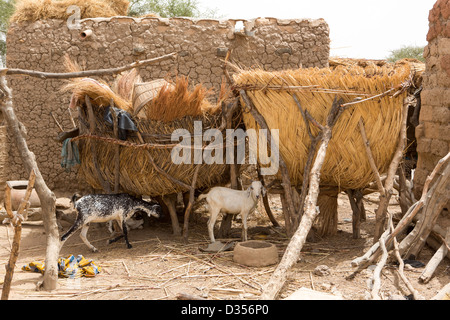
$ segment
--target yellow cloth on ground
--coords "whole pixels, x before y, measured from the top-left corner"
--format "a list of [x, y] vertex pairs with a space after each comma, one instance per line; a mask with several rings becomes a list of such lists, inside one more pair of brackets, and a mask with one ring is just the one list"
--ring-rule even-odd
[[[67, 278], [72, 277], [70, 278], [83, 276], [88, 277], [93, 277], [101, 272], [101, 267], [96, 265], [96, 263], [91, 259], [87, 259], [81, 255], [78, 255], [75, 259], [75, 256], [71, 255], [66, 258], [59, 258], [58, 263], [58, 276]], [[26, 271], [39, 272], [43, 274], [45, 270], [45, 264], [40, 262], [32, 262], [22, 267], [22, 270]]]

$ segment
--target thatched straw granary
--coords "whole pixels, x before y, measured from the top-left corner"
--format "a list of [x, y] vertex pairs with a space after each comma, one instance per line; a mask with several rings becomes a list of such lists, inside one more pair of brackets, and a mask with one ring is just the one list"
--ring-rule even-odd
[[[279, 130], [279, 150], [288, 168], [292, 185], [300, 185], [311, 141], [309, 137], [299, 108], [293, 98], [293, 94], [297, 95], [302, 108], [307, 110], [318, 122], [324, 124], [330, 108], [335, 97], [342, 98], [344, 103], [361, 102], [348, 106], [334, 127], [333, 135], [321, 173], [321, 184], [331, 186], [337, 186], [343, 189], [358, 189], [366, 187], [374, 178], [368, 159], [358, 125], [359, 119], [363, 120], [376, 164], [380, 173], [386, 171], [395, 150], [401, 126], [401, 110], [409, 87], [414, 86], [423, 70], [423, 65], [404, 61], [394, 64], [346, 60], [348, 61], [333, 61], [330, 68], [319, 69], [315, 68], [269, 72], [261, 70], [242, 70], [234, 75], [234, 80], [238, 88], [244, 89], [259, 113], [264, 117], [269, 128]], [[247, 128], [257, 128], [257, 124], [250, 113], [244, 113], [244, 121]], [[318, 129], [311, 124], [312, 133], [317, 135]]]
[[[194, 121], [201, 122], [202, 130], [221, 127], [222, 117], [220, 103], [212, 104], [207, 100], [208, 90], [200, 84], [192, 88], [188, 84], [188, 78], [179, 77], [172, 83], [160, 80], [163, 84], [155, 95], [153, 83], [149, 83], [153, 98], [141, 109], [142, 100], [132, 98], [143, 96], [134, 93], [135, 88], [142, 89], [143, 84], [137, 74], [132, 71], [119, 77], [112, 87], [105, 83], [89, 78], [71, 80], [62, 90], [72, 92], [71, 108], [79, 107], [80, 134], [77, 138], [81, 163], [78, 176], [95, 189], [104, 190], [105, 183], [113, 189], [116, 181], [116, 151], [119, 147], [120, 168], [119, 173], [120, 191], [136, 195], [161, 196], [190, 190], [157, 171], [155, 165], [171, 177], [190, 187], [196, 167], [200, 166], [198, 173], [196, 188], [206, 188], [229, 180], [229, 172], [226, 165], [220, 164], [183, 164], [174, 164], [171, 158], [172, 148], [180, 142], [171, 140], [171, 135], [177, 129], [185, 129], [194, 137]], [[138, 131], [129, 131], [125, 141], [119, 139], [112, 125], [105, 121], [105, 115], [111, 104], [129, 114]], [[68, 64], [68, 70], [75, 71], [78, 66]], [[93, 117], [90, 115], [89, 105], [91, 105]], [[191, 150], [192, 160], [195, 153]], [[139, 105], [139, 110], [134, 108]]]

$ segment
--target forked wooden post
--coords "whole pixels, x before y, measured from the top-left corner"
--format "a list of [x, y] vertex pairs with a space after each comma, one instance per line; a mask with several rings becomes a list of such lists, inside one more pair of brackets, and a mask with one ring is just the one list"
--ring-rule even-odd
[[[222, 105], [222, 121], [225, 129], [232, 129], [232, 121], [234, 112], [239, 105], [239, 98], [236, 98], [234, 102], [227, 105], [224, 102]], [[230, 184], [232, 189], [238, 189], [238, 170], [236, 162], [236, 156], [234, 152], [234, 147], [230, 147], [226, 148], [226, 152], [231, 153], [227, 156], [234, 159], [229, 165], [230, 175]], [[233, 215], [228, 214], [224, 214], [222, 221], [219, 228], [218, 237], [226, 237], [229, 235], [232, 225]]]
[[35, 189], [40, 199], [43, 215], [44, 226], [47, 237], [47, 245], [45, 262], [47, 266], [44, 275], [43, 282], [38, 285], [46, 290], [51, 290], [56, 289], [58, 273], [57, 268], [57, 263], [60, 247], [59, 234], [55, 212], [56, 208], [56, 198], [53, 192], [49, 189], [44, 180], [37, 164], [34, 154], [29, 150], [22, 127], [16, 115], [13, 107], [12, 90], [8, 87], [5, 75], [7, 70], [0, 70], [0, 110], [3, 114], [8, 126], [8, 133], [10, 134], [19, 153], [25, 168], [29, 172], [33, 171], [36, 175]]
[[29, 180], [25, 195], [21, 202], [19, 207], [15, 214], [14, 214], [12, 210], [11, 199], [11, 189], [7, 184], [5, 195], [5, 205], [7, 213], [9, 217], [10, 221], [14, 228], [14, 237], [12, 247], [8, 264], [5, 265], [6, 271], [6, 275], [5, 275], [2, 293], [1, 300], [8, 300], [11, 287], [12, 277], [13, 279], [15, 265], [19, 254], [20, 248], [20, 244], [21, 238], [23, 213], [26, 208], [33, 189], [36, 177], [34, 170], [32, 170], [30, 174]]
[[[120, 145], [115, 145], [115, 152], [114, 179], [115, 177], [114, 186], [114, 192], [115, 194], [119, 193], [120, 187]], [[111, 99], [110, 104], [110, 111], [112, 116], [113, 124], [113, 131], [115, 139], [119, 139], [118, 117], [114, 109], [114, 103], [113, 99]]]
[[194, 171], [192, 182], [189, 193], [189, 201], [186, 209], [185, 210], [184, 220], [183, 233], [183, 238], [185, 242], [188, 242], [188, 237], [189, 223], [190, 213], [191, 213], [195, 198], [195, 191], [197, 180], [199, 170], [201, 165], [197, 165]]
[[328, 145], [332, 137], [332, 129], [343, 110], [341, 109], [342, 100], [335, 99], [327, 119], [326, 125], [322, 127], [322, 133], [317, 154], [312, 167], [308, 194], [305, 203], [305, 212], [301, 219], [300, 224], [291, 239], [279, 264], [266, 285], [260, 298], [263, 300], [275, 299], [287, 279], [287, 274], [290, 268], [297, 262], [304, 244], [307, 236], [318, 213], [316, 209], [317, 201], [319, 193], [320, 173], [322, 166], [324, 162]]
[[[286, 164], [281, 154], [279, 154], [279, 165], [282, 177], [282, 184], [284, 191], [284, 195], [287, 205], [286, 209], [288, 212], [288, 217], [290, 218], [285, 219], [285, 223], [286, 231], [289, 236], [293, 234], [294, 232], [292, 224], [293, 219], [296, 212], [292, 192], [292, 188], [288, 169]], [[267, 135], [268, 141], [272, 141], [270, 129], [267, 124], [264, 118], [258, 111], [255, 107], [252, 102], [247, 95], [245, 91], [241, 89], [239, 92], [254, 119], [261, 128], [267, 130]]]
[[[92, 160], [95, 168], [95, 173], [99, 182], [106, 193], [111, 193], [111, 189], [109, 183], [104, 179], [103, 178], [99, 165], [97, 155], [97, 151], [96, 142], [92, 140], [90, 145], [91, 147]], [[92, 106], [90, 99], [88, 95], [85, 96], [85, 97], [88, 114], [89, 124], [90, 128], [89, 129], [91, 135], [95, 134], [95, 130], [96, 124]]]

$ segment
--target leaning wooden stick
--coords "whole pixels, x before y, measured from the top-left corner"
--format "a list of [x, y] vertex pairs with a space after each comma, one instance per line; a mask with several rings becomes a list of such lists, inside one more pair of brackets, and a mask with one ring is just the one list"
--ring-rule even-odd
[[12, 279], [13, 278], [15, 265], [19, 254], [21, 237], [22, 227], [22, 215], [24, 211], [27, 206], [26, 203], [28, 202], [31, 195], [36, 177], [34, 170], [32, 170], [30, 176], [28, 184], [25, 195], [21, 202], [16, 214], [13, 213], [11, 205], [11, 188], [7, 186], [5, 194], [5, 204], [6, 210], [11, 222], [14, 227], [14, 236], [12, 248], [8, 264], [5, 266], [6, 270], [6, 275], [5, 275], [2, 293], [1, 300], [8, 300], [10, 292]]
[[277, 296], [287, 279], [288, 270], [297, 262], [304, 244], [307, 236], [318, 213], [316, 208], [319, 191], [320, 177], [320, 172], [325, 159], [327, 148], [332, 136], [332, 129], [342, 112], [341, 106], [342, 101], [335, 98], [325, 126], [323, 126], [323, 130], [316, 158], [312, 167], [308, 194], [305, 203], [305, 212], [301, 220], [298, 228], [293, 235], [279, 264], [269, 280], [261, 296], [261, 300], [273, 299]]
[[[290, 219], [286, 219], [286, 229], [289, 236], [295, 231], [292, 229], [291, 220], [296, 212], [293, 199], [290, 179], [288, 169], [282, 155], [280, 153], [279, 158], [279, 164], [282, 177], [282, 185], [285, 191], [286, 201], [288, 205], [286, 209], [289, 211], [289, 215]], [[262, 129], [267, 129], [268, 140], [272, 142], [272, 138], [270, 130], [264, 118], [256, 109], [244, 90], [240, 90], [239, 92], [246, 106], [249, 110], [253, 117], [260, 127]]]
[[49, 189], [44, 180], [40, 171], [34, 154], [29, 149], [25, 138], [24, 137], [22, 126], [15, 113], [13, 106], [12, 90], [8, 87], [5, 75], [7, 69], [0, 69], [0, 109], [8, 126], [8, 132], [12, 139], [13, 143], [17, 149], [27, 172], [35, 171], [36, 177], [35, 189], [39, 197], [41, 205], [45, 230], [47, 241], [46, 257], [45, 262], [46, 266], [43, 282], [39, 285], [48, 290], [56, 289], [58, 276], [57, 264], [60, 246], [59, 235], [55, 212], [56, 208], [55, 204], [56, 198], [53, 192]]
[[450, 227], [448, 227], [447, 230], [446, 237], [444, 242], [441, 246], [435, 253], [431, 259], [426, 266], [422, 274], [420, 275], [419, 280], [423, 283], [428, 283], [431, 279], [435, 271], [441, 262], [445, 257], [446, 256], [448, 251], [447, 246], [450, 245]]
[[189, 222], [190, 214], [194, 203], [195, 197], [195, 190], [197, 181], [198, 173], [201, 165], [197, 165], [194, 171], [192, 182], [189, 193], [189, 201], [185, 212], [183, 230], [183, 237], [185, 242], [188, 242]]
[[[300, 202], [302, 205], [305, 201], [307, 195], [307, 191], [309, 184], [309, 180], [310, 176], [311, 168], [319, 141], [320, 141], [323, 127], [310, 115], [306, 109], [304, 111], [296, 95], [293, 93], [293, 98], [297, 105], [301, 113], [304, 120], [307, 131], [310, 138], [311, 142], [308, 153], [308, 157], [304, 169], [302, 187], [300, 195]], [[311, 122], [317, 127], [321, 128], [320, 132], [316, 137], [312, 134], [309, 122]], [[304, 210], [304, 206], [303, 205], [299, 207], [297, 214], [299, 220], [303, 214]]]
[[[96, 142], [92, 141], [91, 142], [91, 146], [92, 160], [94, 164], [95, 169], [95, 173], [99, 182], [106, 193], [111, 193], [111, 189], [109, 183], [103, 178], [98, 161], [97, 156], [97, 147]], [[88, 111], [89, 123], [90, 129], [89, 127], [90, 134], [94, 134], [95, 132], [95, 127], [96, 123], [95, 118], [93, 111], [92, 105], [90, 99], [88, 95], [86, 95], [85, 98]]]
[[[418, 201], [411, 206], [408, 211], [400, 221], [391, 233], [388, 228], [382, 236], [383, 237], [387, 236], [386, 245], [389, 247], [395, 237], [403, 231], [413, 220], [423, 206], [427, 204], [427, 201], [430, 196], [429, 191], [430, 184], [438, 174], [440, 174], [442, 168], [450, 159], [450, 152], [446, 156], [441, 159], [427, 178], [424, 184], [421, 197]], [[351, 262], [351, 266], [359, 268], [348, 278], [354, 277], [356, 273], [364, 269], [378, 258], [380, 254], [380, 249], [378, 241], [362, 256], [355, 259]], [[407, 237], [402, 242], [409, 238]], [[400, 248], [400, 252], [402, 252], [401, 247]]]
[[370, 143], [367, 137], [367, 136], [364, 124], [362, 118], [360, 118], [358, 123], [360, 130], [361, 135], [364, 143], [366, 152], [372, 171], [373, 172], [375, 176], [375, 180], [379, 190], [379, 192], [385, 194], [385, 190], [381, 180], [381, 176], [380, 175], [377, 167], [370, 147]]
[[374, 242], [377, 242], [383, 232], [385, 226], [387, 209], [388, 207], [390, 198], [393, 193], [395, 173], [403, 156], [403, 153], [406, 141], [407, 119], [409, 105], [405, 99], [402, 110], [402, 123], [401, 128], [398, 139], [397, 147], [395, 151], [391, 162], [388, 169], [386, 179], [384, 183], [384, 194], [380, 192], [380, 201], [379, 206], [376, 210], [376, 220], [374, 234]]

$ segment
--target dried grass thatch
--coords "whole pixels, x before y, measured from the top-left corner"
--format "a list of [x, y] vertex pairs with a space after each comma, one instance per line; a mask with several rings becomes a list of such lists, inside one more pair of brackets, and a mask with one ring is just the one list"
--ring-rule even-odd
[[[120, 146], [120, 187], [122, 191], [130, 194], [141, 195], [158, 196], [189, 191], [168, 179], [155, 170], [149, 158], [148, 152], [157, 166], [176, 179], [190, 186], [197, 164], [174, 164], [171, 159], [171, 146], [175, 143], [170, 140], [171, 134], [177, 129], [182, 128], [194, 133], [194, 120], [202, 121], [204, 129], [220, 126], [221, 114], [210, 117], [192, 117], [188, 116], [171, 122], [166, 122], [147, 120], [136, 121], [137, 126], [147, 144], [169, 145], [167, 148], [146, 148], [127, 146]], [[92, 159], [91, 145], [95, 142], [98, 164], [103, 179], [113, 187], [115, 179], [114, 167], [115, 151], [114, 142], [94, 139], [83, 139], [78, 141], [81, 152], [80, 157], [81, 163], [78, 177], [85, 181], [95, 189], [101, 190], [102, 186], [98, 180], [95, 165]], [[217, 164], [210, 164], [201, 163], [199, 169], [196, 188], [206, 188], [229, 180], [229, 172], [227, 165]], [[94, 111], [96, 115], [96, 134], [106, 137], [114, 137], [112, 129], [103, 122], [103, 108], [99, 108]], [[127, 143], [141, 144], [140, 140], [132, 133], [127, 139]], [[88, 128], [82, 128], [81, 133], [86, 133]]]
[[160, 90], [158, 94], [150, 103], [146, 108], [147, 119], [169, 122], [187, 116], [200, 116], [206, 113], [214, 113], [218, 110], [220, 105], [213, 106], [207, 99], [208, 91], [203, 85], [199, 84], [194, 87], [192, 91], [189, 90], [188, 79], [189, 78], [181, 76], [176, 78], [174, 85], [164, 85]]
[[[413, 69], [411, 64], [402, 62], [397, 64], [386, 64], [379, 66], [374, 63], [369, 63], [364, 67], [357, 64], [342, 63], [329, 68], [317, 69], [313, 68], [270, 72], [259, 70], [241, 71], [233, 76], [237, 86], [246, 90], [248, 95], [259, 112], [265, 119], [270, 129], [279, 129], [279, 150], [287, 165], [292, 183], [297, 185], [301, 184], [310, 141], [302, 116], [291, 94], [296, 94], [302, 107], [308, 112], [323, 125], [336, 95], [347, 103], [359, 99], [363, 100], [384, 93], [382, 96], [352, 105], [343, 113], [333, 129], [333, 137], [329, 145], [326, 158], [321, 173], [321, 183], [325, 185], [339, 186], [344, 189], [358, 189], [367, 186], [374, 178], [364, 147], [358, 125], [359, 119], [363, 119], [374, 158], [380, 173], [386, 171], [395, 150], [401, 125], [401, 111], [406, 92], [393, 96], [402, 84], [410, 80]], [[243, 116], [247, 128], [257, 128], [257, 124], [251, 115], [247, 113]], [[318, 129], [311, 124], [311, 132], [318, 134]]]
[[78, 6], [80, 9], [81, 19], [100, 17], [125, 16], [128, 14], [129, 0], [61, 0], [57, 1], [47, 0], [17, 0], [15, 7], [15, 11], [9, 20], [12, 22], [34, 21], [50, 19], [57, 19], [66, 20], [74, 13], [72, 12], [67, 13], [67, 8], [72, 5]]
[[93, 105], [98, 107], [105, 106], [109, 106], [112, 99], [115, 106], [128, 112], [132, 111], [131, 105], [131, 101], [125, 99], [110, 88], [107, 83], [89, 78], [84, 78], [82, 79], [74, 79], [72, 80], [62, 88], [62, 92], [72, 92], [72, 100], [78, 101], [82, 104], [84, 103], [85, 97], [87, 94], [92, 100]]
[[142, 80], [137, 69], [133, 69], [123, 73], [117, 77], [115, 82], [114, 82], [112, 90], [124, 99], [128, 101], [131, 101], [133, 97], [133, 92], [135, 84], [142, 82]]

